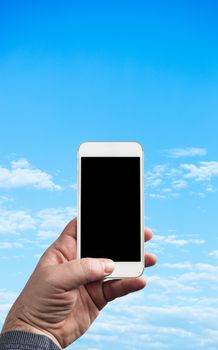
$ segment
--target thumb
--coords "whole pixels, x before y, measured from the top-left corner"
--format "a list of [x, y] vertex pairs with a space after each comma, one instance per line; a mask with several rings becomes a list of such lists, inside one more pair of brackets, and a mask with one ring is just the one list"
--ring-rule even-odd
[[78, 287], [85, 284], [96, 281], [100, 280], [112, 273], [115, 267], [115, 265], [113, 261], [109, 259], [81, 258], [83, 259], [78, 259], [70, 261], [57, 265], [52, 266], [51, 276], [54, 284], [59, 287], [66, 290], [70, 290]]

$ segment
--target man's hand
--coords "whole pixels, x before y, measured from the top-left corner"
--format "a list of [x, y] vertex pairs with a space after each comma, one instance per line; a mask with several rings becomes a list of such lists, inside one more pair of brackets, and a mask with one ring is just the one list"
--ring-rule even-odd
[[[143, 277], [117, 280], [112, 280], [103, 282], [103, 278], [111, 273], [114, 268], [114, 264], [112, 260], [106, 259], [96, 259], [90, 258], [76, 259], [76, 233], [77, 223], [75, 218], [66, 227], [59, 237], [46, 251], [39, 261], [37, 266], [23, 290], [12, 307], [8, 315], [3, 328], [3, 332], [14, 330], [21, 330], [34, 333], [46, 335], [52, 339], [57, 345], [63, 348], [69, 345], [84, 333], [92, 323], [98, 315], [100, 310], [110, 301], [127, 294], [145, 288], [146, 282]], [[151, 266], [156, 263], [156, 258], [153, 254], [145, 253], [145, 267]], [[151, 240], [152, 233], [149, 229], [145, 229], [145, 241]]]

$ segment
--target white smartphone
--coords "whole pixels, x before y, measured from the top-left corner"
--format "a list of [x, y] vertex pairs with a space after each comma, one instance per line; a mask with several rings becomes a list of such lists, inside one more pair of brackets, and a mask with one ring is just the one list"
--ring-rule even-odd
[[115, 270], [108, 278], [115, 278], [136, 277], [142, 274], [144, 269], [144, 245], [143, 228], [144, 220], [143, 175], [144, 171], [143, 152], [141, 145], [136, 142], [85, 142], [80, 145], [78, 151], [78, 210], [77, 233], [77, 254], [78, 258], [90, 257], [99, 258], [111, 258], [115, 263]]

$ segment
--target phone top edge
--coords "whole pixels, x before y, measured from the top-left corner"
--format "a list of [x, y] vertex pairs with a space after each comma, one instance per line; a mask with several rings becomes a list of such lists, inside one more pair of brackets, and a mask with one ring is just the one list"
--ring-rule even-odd
[[78, 145], [78, 154], [81, 155], [85, 155], [89, 156], [96, 155], [104, 155], [106, 156], [112, 154], [110, 155], [119, 156], [125, 155], [134, 156], [143, 156], [143, 149], [142, 145], [138, 142], [132, 141], [125, 141], [127, 142], [121, 141], [92, 141], [88, 142], [84, 142]]

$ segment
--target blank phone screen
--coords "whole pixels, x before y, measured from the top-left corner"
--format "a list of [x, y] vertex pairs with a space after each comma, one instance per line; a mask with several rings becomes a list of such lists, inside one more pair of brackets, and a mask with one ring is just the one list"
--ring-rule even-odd
[[118, 261], [127, 262], [134, 261], [136, 262], [141, 260], [140, 231], [140, 157], [81, 157], [81, 257], [108, 258]]

